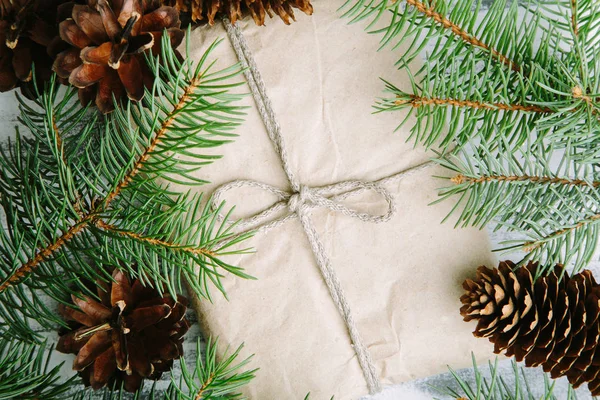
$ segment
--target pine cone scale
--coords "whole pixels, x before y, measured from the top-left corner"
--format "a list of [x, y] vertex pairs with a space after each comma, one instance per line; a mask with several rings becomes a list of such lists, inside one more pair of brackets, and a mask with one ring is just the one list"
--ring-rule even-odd
[[111, 347], [110, 333], [105, 331], [94, 333], [78, 352], [73, 364], [73, 370], [80, 371], [92, 364], [96, 358], [109, 348]]
[[143, 348], [143, 344], [135, 342], [128, 342], [128, 353], [130, 358], [131, 368], [137, 371], [140, 376], [147, 378], [151, 376], [154, 372], [154, 368], [148, 357], [147, 357], [145, 349]]
[[115, 356], [117, 368], [122, 371], [129, 372], [130, 366], [129, 362], [129, 358], [126, 335], [122, 332], [115, 329], [111, 331], [111, 337], [112, 349]]
[[96, 358], [92, 367], [92, 371], [93, 371], [90, 375], [90, 384], [92, 388], [96, 390], [106, 386], [110, 378], [112, 373], [116, 367], [116, 361], [115, 354], [112, 348], [109, 348], [103, 352], [100, 356]]
[[[118, 15], [118, 21], [121, 26], [125, 27], [130, 20], [134, 18], [136, 22], [133, 26], [131, 32], [134, 36], [140, 33], [141, 25], [141, 21], [139, 18], [144, 14], [143, 11], [142, 2], [138, 0], [124, 0], [119, 7], [119, 2], [114, 2], [114, 10], [116, 15]], [[108, 3], [108, 0], [100, 0], [97, 2], [104, 2]]]
[[144, 95], [144, 85], [142, 71], [138, 61], [135, 57], [127, 57], [121, 61], [121, 67], [117, 70], [120, 81], [121, 81], [129, 99], [136, 101], [141, 100]]
[[97, 9], [99, 13], [102, 20], [102, 23], [108, 37], [112, 41], [118, 37], [121, 32], [122, 27], [119, 23], [118, 19], [114, 12], [110, 6], [106, 1], [101, 1], [97, 3]]
[[67, 19], [59, 24], [59, 32], [60, 38], [69, 44], [78, 48], [84, 48], [93, 44], [92, 40], [80, 29], [74, 21], [70, 19]]
[[113, 282], [111, 286], [111, 290], [110, 303], [113, 308], [117, 307], [120, 311], [119, 310], [119, 315], [126, 306], [131, 303], [131, 287], [129, 281], [125, 275], [122, 271], [117, 270], [113, 275]]
[[51, 54], [47, 50], [52, 43], [57, 28], [56, 17], [56, 11], [59, 5], [66, 0], [51, 0], [21, 1], [8, 1], [0, 10], [0, 91], [6, 91], [18, 86], [22, 88], [23, 94], [30, 98], [33, 94], [33, 74], [32, 65], [35, 65], [36, 77], [36, 83], [39, 87], [51, 77], [51, 68], [53, 61]]
[[31, 51], [30, 51], [32, 44], [27, 38], [23, 38], [17, 46], [13, 50], [12, 66], [18, 79], [23, 82], [27, 82], [31, 81], [32, 77], [32, 72], [31, 67], [33, 60], [33, 56]]
[[72, 17], [74, 22], [80, 29], [94, 44], [99, 45], [109, 40], [108, 35], [105, 30], [103, 20], [100, 14], [90, 7], [85, 5], [74, 5], [72, 13]]
[[54, 61], [52, 69], [56, 72], [59, 77], [64, 79], [68, 79], [71, 72], [82, 64], [82, 61], [80, 57], [79, 51], [73, 49], [69, 49], [69, 50], [59, 53]]
[[111, 312], [109, 308], [102, 304], [96, 301], [88, 296], [82, 296], [82, 299], [72, 294], [72, 302], [86, 314], [94, 319], [94, 324], [99, 324], [103, 321], [111, 317]]
[[159, 31], [174, 26], [179, 26], [180, 23], [179, 14], [176, 9], [172, 7], [162, 6], [156, 10], [143, 16], [141, 24], [142, 30], [146, 32]]
[[511, 262], [502, 262], [496, 270], [480, 267], [475, 280], [466, 280], [463, 285], [465, 292], [461, 297], [462, 304], [461, 313], [465, 321], [478, 320], [474, 335], [488, 338], [492, 342], [496, 353], [505, 352], [509, 356], [514, 355], [518, 361], [525, 361], [526, 366], [540, 366], [554, 378], [565, 376], [576, 387], [587, 381], [593, 395], [600, 395], [600, 322], [598, 315], [600, 308], [600, 289], [589, 270], [569, 278], [560, 265], [545, 276], [533, 279], [538, 267], [532, 263], [517, 269]]
[[89, 339], [89, 336], [84, 338], [79, 338], [77, 341], [75, 338], [78, 334], [78, 332], [69, 332], [69, 333], [62, 335], [57, 345], [56, 350], [63, 353], [76, 353], [86, 344]]
[[[79, 56], [81, 61], [88, 64], [108, 64], [112, 49], [113, 45], [109, 41], [99, 46], [90, 46], [86, 47], [79, 52]], [[62, 69], [66, 70], [70, 67], [67, 66]], [[73, 53], [77, 54], [76, 49]]]
[[133, 330], [141, 330], [156, 324], [170, 315], [172, 309], [167, 303], [153, 306], [140, 308], [135, 309], [132, 313], [127, 316], [125, 320], [126, 326], [130, 327]]
[[229, 18], [233, 24], [243, 18], [244, 14], [249, 13], [257, 25], [264, 25], [267, 14], [271, 17], [278, 15], [287, 26], [295, 20], [294, 13], [294, 8], [299, 10], [308, 15], [312, 15], [313, 8], [309, 0], [164, 0], [165, 3], [175, 7], [182, 12], [189, 13], [191, 20], [195, 22], [206, 20], [210, 25], [214, 25], [218, 15], [223, 15]]
[[96, 89], [95, 87], [96, 94], [95, 99], [95, 103], [99, 110], [106, 113], [111, 111], [114, 109], [113, 100], [113, 96], [118, 99], [122, 97], [125, 91], [121, 82], [118, 74], [114, 69], [106, 67], [105, 75], [99, 80]]

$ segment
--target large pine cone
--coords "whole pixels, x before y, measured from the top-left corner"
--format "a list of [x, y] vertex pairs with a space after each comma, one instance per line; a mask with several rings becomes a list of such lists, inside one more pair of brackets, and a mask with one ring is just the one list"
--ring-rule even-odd
[[309, 0], [162, 0], [164, 4], [174, 6], [183, 12], [191, 14], [191, 20], [195, 22], [200, 21], [207, 20], [210, 25], [214, 25], [217, 15], [225, 15], [234, 23], [241, 18], [247, 13], [251, 15], [257, 25], [264, 25], [266, 15], [272, 17], [276, 14], [288, 25], [295, 19], [293, 9], [296, 8], [308, 15], [312, 15], [313, 11], [313, 7]]
[[0, 91], [4, 92], [19, 86], [21, 87], [28, 86], [32, 83], [32, 64], [35, 64], [35, 68], [37, 83], [41, 85], [50, 78], [52, 72], [51, 68], [53, 60], [50, 54], [53, 46], [53, 39], [56, 35], [58, 30], [56, 13], [58, 6], [66, 0], [0, 0]]
[[53, 68], [57, 75], [79, 89], [80, 99], [84, 105], [95, 99], [95, 104], [104, 113], [114, 110], [113, 96], [118, 100], [128, 97], [135, 101], [141, 100], [144, 94], [144, 88], [153, 85], [153, 75], [146, 64], [143, 53], [150, 49], [155, 55], [161, 52], [162, 36], [165, 28], [174, 49], [180, 44], [184, 36], [184, 31], [180, 29], [179, 13], [174, 7], [162, 6], [157, 1], [141, 0], [88, 0], [88, 5], [70, 4], [70, 13], [71, 17], [61, 22], [59, 28], [61, 38], [71, 46], [56, 56]]
[[73, 324], [73, 330], [61, 336], [57, 346], [57, 351], [76, 354], [72, 369], [79, 371], [86, 384], [98, 389], [110, 383], [123, 383], [126, 390], [132, 392], [139, 388], [144, 378], [159, 379], [162, 374], [170, 369], [174, 359], [178, 359], [183, 353], [182, 346], [183, 336], [190, 327], [185, 315], [188, 302], [185, 297], [179, 295], [176, 301], [169, 296], [161, 297], [157, 291], [143, 286], [138, 279], [131, 283], [121, 271], [114, 270], [112, 286], [100, 282], [97, 287], [99, 302], [88, 296], [72, 297], [73, 302], [80, 310], [62, 305], [58, 310], [65, 320]]
[[600, 333], [600, 288], [588, 269], [570, 278], [561, 266], [556, 266], [551, 273], [533, 280], [538, 267], [534, 262], [516, 270], [514, 263], [501, 261], [498, 269], [489, 269], [483, 266], [478, 268], [476, 281], [468, 279], [462, 284], [466, 292], [461, 298], [462, 304], [461, 313], [465, 321], [479, 320], [474, 335], [478, 337], [488, 337], [495, 346], [495, 353], [505, 352], [507, 356], [515, 356], [518, 362], [524, 359], [527, 366], [540, 366], [554, 378], [565, 376], [576, 387], [587, 381], [592, 395], [600, 395], [600, 348], [598, 344]]

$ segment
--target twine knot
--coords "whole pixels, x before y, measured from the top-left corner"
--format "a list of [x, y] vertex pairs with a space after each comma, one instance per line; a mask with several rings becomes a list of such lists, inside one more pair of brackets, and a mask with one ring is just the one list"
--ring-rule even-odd
[[288, 208], [291, 213], [297, 213], [310, 207], [313, 205], [312, 194], [308, 186], [301, 185], [298, 191], [290, 196], [288, 203]]

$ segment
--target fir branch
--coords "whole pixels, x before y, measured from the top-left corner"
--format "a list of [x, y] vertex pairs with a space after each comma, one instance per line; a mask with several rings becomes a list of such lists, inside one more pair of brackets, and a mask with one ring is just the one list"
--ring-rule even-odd
[[[588, 0], [549, 0], [547, 1], [538, 1], [531, 5], [543, 10], [543, 18], [547, 24], [563, 34], [556, 38], [559, 43], [563, 44], [565, 49], [569, 49], [575, 54], [579, 53], [578, 57], [585, 56], [586, 60], [582, 60], [581, 68], [581, 72], [586, 73], [586, 64], [592, 61], [593, 55], [592, 49], [598, 44], [598, 39], [596, 33], [599, 26], [598, 16], [599, 8], [596, 2]], [[532, 7], [531, 12], [537, 12]]]
[[[389, 17], [376, 32], [382, 34], [382, 46], [392, 43], [395, 49], [404, 44], [405, 49], [399, 56], [398, 67], [406, 70], [410, 79], [409, 89], [402, 89], [386, 81], [386, 91], [392, 96], [378, 100], [376, 112], [406, 110], [400, 125], [414, 121], [407, 139], [439, 150], [440, 164], [454, 172], [453, 184], [440, 191], [441, 200], [456, 196], [458, 203], [450, 213], [458, 215], [456, 225], [482, 227], [492, 222], [517, 235], [519, 239], [504, 243], [506, 250], [522, 250], [528, 252], [524, 261], [534, 260], [546, 265], [571, 263], [577, 271], [591, 260], [600, 237], [600, 201], [598, 164], [600, 160], [600, 60], [597, 55], [600, 47], [600, 4], [592, 0], [538, 0], [520, 6], [518, 1], [495, 0], [480, 20], [476, 17], [483, 3], [458, 0], [408, 0], [404, 2], [389, 0], [348, 0], [345, 13], [354, 20], [372, 19], [371, 27], [385, 15]], [[412, 73], [408, 65], [419, 56], [427, 43], [434, 44], [423, 67]], [[499, 54], [509, 60], [510, 69]]]
[[19, 283], [35, 270], [39, 264], [45, 261], [74, 237], [85, 229], [94, 218], [92, 214], [86, 214], [83, 218], [78, 221], [72, 227], [53, 242], [37, 252], [34, 257], [18, 268], [8, 276], [4, 280], [0, 286], [0, 293], [4, 292], [10, 287]]
[[579, 35], [578, 16], [578, 1], [576, 0], [570, 0], [571, 12], [571, 28], [573, 33], [576, 39]]
[[[38, 292], [61, 302], [73, 292], [90, 293], [81, 280], [110, 280], [109, 269], [117, 266], [146, 284], [174, 295], [181, 290], [182, 275], [198, 295], [209, 297], [209, 285], [213, 284], [223, 291], [220, 280], [224, 271], [246, 278], [242, 270], [223, 261], [220, 257], [246, 251], [229, 249], [247, 237], [234, 237], [226, 222], [217, 223], [217, 213], [200, 206], [200, 197], [177, 196], [164, 184], [157, 184], [158, 180], [201, 184], [205, 182], [191, 174], [218, 157], [195, 153], [189, 149], [219, 146], [227, 142], [240, 121], [241, 108], [232, 104], [241, 97], [228, 91], [239, 84], [225, 82], [239, 73], [237, 66], [220, 71], [212, 71], [212, 64], [206, 66], [207, 58], [215, 43], [198, 63], [180, 62], [175, 56], [165, 35], [161, 57], [148, 59], [156, 77], [154, 88], [146, 93], [143, 103], [133, 107], [129, 102], [105, 119], [92, 119], [92, 124], [77, 125], [85, 118], [86, 110], [71, 105], [74, 91], [67, 91], [61, 99], [54, 80], [33, 106], [21, 99], [22, 121], [33, 134], [33, 138], [25, 140], [18, 135], [14, 146], [0, 160], [0, 198], [9, 229], [0, 232], [0, 318], [0, 336], [7, 334], [26, 340], [38, 340], [28, 321], [32, 319], [45, 328], [64, 323], [44, 303]], [[189, 158], [178, 162], [178, 154]], [[194, 221], [188, 215], [200, 217]]]
[[201, 80], [200, 75], [192, 78], [185, 87], [183, 92], [180, 96], [175, 105], [162, 122], [159, 128], [154, 135], [153, 139], [136, 161], [127, 174], [123, 177], [119, 183], [103, 200], [105, 210], [110, 204], [121, 192], [125, 188], [132, 182], [134, 178], [143, 168], [155, 151], [157, 147], [168, 131], [169, 127], [174, 124], [176, 117], [190, 99], [191, 94], [200, 86]]
[[[159, 129], [153, 134], [153, 138], [149, 144], [137, 158], [132, 166], [126, 174], [122, 177], [117, 185], [105, 195], [103, 200], [100, 201], [101, 205], [83, 215], [79, 220], [75, 221], [68, 230], [53, 242], [38, 251], [35, 256], [8, 276], [0, 286], [0, 293], [23, 279], [35, 269], [39, 263], [44, 261], [68, 242], [76, 235], [83, 231], [92, 222], [99, 224], [98, 220], [96, 216], [106, 210], [115, 199], [133, 180], [151, 158], [157, 147], [170, 126], [175, 122], [176, 118], [189, 100], [190, 96], [200, 85], [201, 76], [198, 76], [193, 78], [187, 83], [183, 92], [178, 101], [171, 111], [167, 113], [166, 117], [161, 124]], [[55, 140], [60, 140], [60, 137], [55, 130]], [[53, 117], [51, 117], [52, 125], [55, 126]]]
[[[463, 61], [450, 59], [434, 66], [435, 70], [427, 72], [426, 76], [433, 78], [417, 83], [410, 72], [412, 92], [401, 89], [386, 81], [386, 91], [394, 97], [380, 99], [375, 108], [379, 112], [409, 109], [400, 126], [406, 123], [411, 115], [416, 115], [416, 122], [411, 128], [411, 134], [408, 139], [429, 147], [435, 146], [444, 151], [464, 145], [481, 134], [492, 145], [506, 139], [514, 146], [520, 145], [535, 135], [543, 135], [557, 129], [548, 123], [544, 130], [540, 128], [540, 123], [556, 113], [557, 108], [534, 103], [528, 100], [537, 89], [528, 84], [521, 76], [506, 75], [500, 68], [489, 63], [482, 67], [473, 60], [463, 65]], [[507, 90], [506, 85], [507, 81], [514, 81], [515, 91]], [[553, 93], [547, 100], [555, 100]]]
[[583, 186], [596, 188], [600, 186], [600, 181], [595, 181], [591, 182], [580, 179], [571, 179], [552, 176], [540, 176], [518, 175], [481, 175], [477, 177], [470, 177], [460, 174], [459, 174], [451, 178], [452, 182], [458, 185], [462, 185], [463, 183], [474, 184], [479, 184], [487, 182], [528, 182], [538, 184], [552, 184], [572, 186]]
[[94, 221], [96, 226], [106, 231], [130, 238], [143, 243], [147, 243], [153, 246], [163, 247], [198, 256], [199, 255], [213, 257], [218, 256], [215, 252], [206, 248], [190, 247], [185, 247], [175, 243], [165, 241], [150, 237], [147, 237], [135, 232], [122, 230], [113, 225], [106, 223], [100, 219]]
[[[575, 235], [577, 230], [580, 230], [584, 228], [590, 228], [588, 226], [597, 224], [600, 219], [600, 214], [596, 214], [579, 221], [578, 221], [573, 225], [547, 234], [534, 241], [528, 241], [522, 244], [523, 250], [529, 253], [531, 253], [541, 248], [545, 245], [554, 241], [558, 241], [560, 239], [569, 235]], [[596, 233], [593, 237], [597, 237]]]
[[480, 153], [466, 153], [446, 156], [438, 162], [456, 173], [450, 180], [455, 185], [444, 188], [440, 193], [442, 199], [452, 196], [457, 196], [461, 205], [454, 208], [458, 215], [457, 224], [481, 227], [494, 222], [510, 231], [516, 232], [525, 238], [504, 243], [507, 249], [520, 249], [527, 252], [526, 261], [533, 259], [551, 265], [573, 262], [575, 270], [579, 270], [589, 262], [599, 239], [598, 222], [600, 218], [600, 174], [596, 167], [585, 164], [579, 166], [564, 153], [538, 145], [536, 152], [515, 150], [505, 146], [491, 152], [486, 142], [482, 142], [479, 149]]
[[[248, 384], [254, 378], [256, 370], [239, 372], [250, 362], [252, 356], [236, 364], [236, 360], [242, 348], [242, 346], [229, 355], [227, 350], [219, 362], [217, 352], [218, 340], [213, 341], [210, 337], [205, 348], [204, 357], [198, 356], [197, 361], [190, 372], [183, 358], [181, 359], [182, 375], [178, 382], [172, 377], [172, 385], [176, 388], [181, 400], [199, 400], [236, 399], [242, 396], [237, 392], [239, 388]], [[201, 344], [198, 340], [197, 347], [197, 354], [201, 354]]]
[[[375, 22], [390, 13], [389, 23], [374, 32], [382, 34], [382, 46], [393, 43], [395, 47], [405, 44], [406, 49], [400, 55], [399, 68], [408, 68], [410, 63], [418, 57], [427, 43], [434, 44], [424, 66], [411, 76], [413, 92], [406, 92], [387, 82], [387, 91], [394, 95], [394, 99], [380, 99], [376, 111], [394, 111], [409, 107], [414, 108], [418, 120], [409, 138], [428, 147], [438, 144], [443, 152], [463, 145], [482, 134], [491, 145], [490, 139], [508, 140], [514, 146], [524, 145], [528, 137], [551, 140], [556, 144], [569, 145], [583, 162], [596, 162], [600, 156], [594, 134], [600, 127], [595, 93], [600, 93], [598, 74], [600, 66], [595, 54], [599, 38], [591, 33], [593, 28], [600, 28], [600, 19], [596, 18], [598, 6], [590, 0], [576, 0], [577, 26], [580, 39], [568, 43], [570, 49], [563, 47], [563, 26], [551, 20], [570, 21], [561, 11], [556, 16], [541, 12], [547, 9], [571, 10], [571, 0], [551, 0], [548, 6], [538, 0], [525, 8], [529, 12], [521, 15], [518, 2], [495, 0], [481, 21], [476, 18], [482, 4], [458, 0], [410, 0], [406, 2], [385, 0], [349, 0], [345, 5], [347, 15], [355, 21], [370, 18]], [[498, 63], [494, 50], [506, 58], [517, 69], [506, 69], [503, 62]], [[549, 5], [560, 2], [562, 8]], [[450, 126], [446, 133], [444, 123]], [[489, 47], [492, 42], [497, 48]]]
[[[441, 50], [440, 54], [432, 53], [431, 60], [451, 54], [455, 57], [462, 57], [467, 50], [482, 55], [481, 60], [492, 59], [514, 73], [520, 73], [526, 65], [522, 63], [530, 51], [521, 54], [520, 50], [530, 44], [530, 37], [525, 37], [526, 41], [514, 47], [509, 46], [515, 25], [518, 19], [517, 6], [514, 2], [506, 10], [507, 1], [496, 1], [482, 22], [477, 22], [476, 18], [482, 2], [473, 3], [468, 2], [440, 0], [436, 1], [426, 0], [348, 0], [341, 8], [344, 12], [344, 16], [352, 18], [353, 22], [371, 18], [370, 28], [388, 11], [392, 14], [391, 21], [387, 26], [376, 31], [384, 34], [382, 41], [384, 45], [398, 38], [396, 46], [410, 39], [409, 50], [402, 55], [400, 66], [406, 66], [415, 59], [424, 46], [423, 36], [429, 40], [438, 39], [435, 50]], [[536, 24], [524, 23], [519, 27], [526, 33], [535, 25]], [[441, 47], [441, 39], [448, 42]]]
[[[427, 97], [418, 96], [414, 94], [409, 94], [410, 100], [399, 99], [394, 102], [396, 106], [408, 105], [414, 108], [429, 106], [444, 106], [466, 108], [491, 110], [514, 111], [518, 111], [536, 113], [552, 113], [554, 110], [533, 105], [494, 103], [488, 103], [470, 100]], [[397, 98], [402, 97], [398, 93]]]
[[406, 0], [407, 4], [416, 8], [417, 10], [428, 18], [431, 19], [456, 36], [465, 42], [473, 46], [490, 53], [502, 63], [517, 72], [520, 72], [520, 66], [506, 56], [474, 36], [470, 34], [464, 29], [444, 16], [444, 15], [436, 11], [435, 6], [435, 2], [431, 5], [428, 6], [424, 3], [417, 0]]

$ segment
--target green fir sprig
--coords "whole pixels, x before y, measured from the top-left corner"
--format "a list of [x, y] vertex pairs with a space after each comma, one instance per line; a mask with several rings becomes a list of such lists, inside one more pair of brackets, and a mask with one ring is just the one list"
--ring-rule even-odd
[[[543, 265], [572, 264], [577, 272], [589, 263], [597, 246], [600, 215], [597, 168], [600, 154], [600, 68], [598, 28], [600, 4], [586, 0], [518, 1], [496, 0], [485, 10], [482, 1], [449, 0], [348, 0], [343, 8], [345, 14], [354, 21], [369, 20], [371, 32], [382, 35], [382, 46], [404, 46], [399, 55], [398, 67], [407, 71], [411, 83], [410, 90], [403, 90], [391, 82], [384, 83], [389, 96], [378, 100], [376, 112], [408, 110], [400, 126], [414, 120], [407, 139], [438, 151], [438, 162], [452, 171], [451, 185], [441, 190], [442, 199], [452, 197], [460, 200], [451, 213], [458, 214], [458, 225], [481, 227], [491, 222], [517, 235], [518, 240], [505, 243], [505, 250], [520, 250], [526, 254], [524, 261], [540, 261]], [[423, 66], [417, 58], [426, 47], [427, 55]]]
[[[555, 389], [556, 381], [553, 381], [544, 373], [544, 384], [542, 388], [543, 393], [536, 393], [535, 389], [531, 387], [522, 368], [520, 368], [513, 360], [512, 365], [512, 374], [509, 376], [500, 375], [498, 368], [498, 360], [496, 359], [494, 363], [489, 362], [489, 376], [487, 377], [477, 365], [473, 356], [473, 375], [471, 379], [466, 379], [450, 367], [449, 369], [455, 383], [452, 387], [440, 388], [433, 388], [439, 393], [454, 399], [475, 400], [559, 400], [555, 393]], [[567, 388], [567, 395], [560, 400], [577, 400], [577, 395], [570, 384]]]
[[166, 39], [161, 56], [147, 59], [155, 76], [154, 86], [139, 104], [126, 103], [119, 106], [112, 115], [101, 117], [73, 104], [74, 89], [59, 90], [55, 81], [39, 92], [39, 100], [31, 102], [20, 99], [21, 121], [31, 135], [17, 135], [2, 152], [0, 160], [0, 203], [6, 226], [0, 233], [0, 335], [27, 341], [39, 340], [37, 329], [52, 329], [63, 323], [52, 307], [47, 306], [48, 297], [64, 303], [74, 292], [97, 296], [85, 285], [85, 281], [111, 280], [111, 268], [123, 269], [132, 277], [163, 292], [174, 294], [183, 290], [183, 280], [198, 296], [209, 297], [211, 285], [223, 291], [220, 279], [226, 273], [248, 278], [241, 269], [226, 262], [224, 256], [245, 251], [231, 248], [249, 236], [234, 237], [231, 224], [218, 218], [223, 206], [216, 210], [210, 209], [199, 195], [175, 192], [169, 182], [203, 184], [194, 173], [218, 157], [201, 151], [219, 146], [231, 140], [233, 129], [240, 125], [243, 109], [235, 104], [241, 96], [230, 91], [241, 83], [234, 79], [240, 71], [238, 66], [216, 71], [209, 57], [217, 42], [213, 44], [198, 62], [179, 61]]

